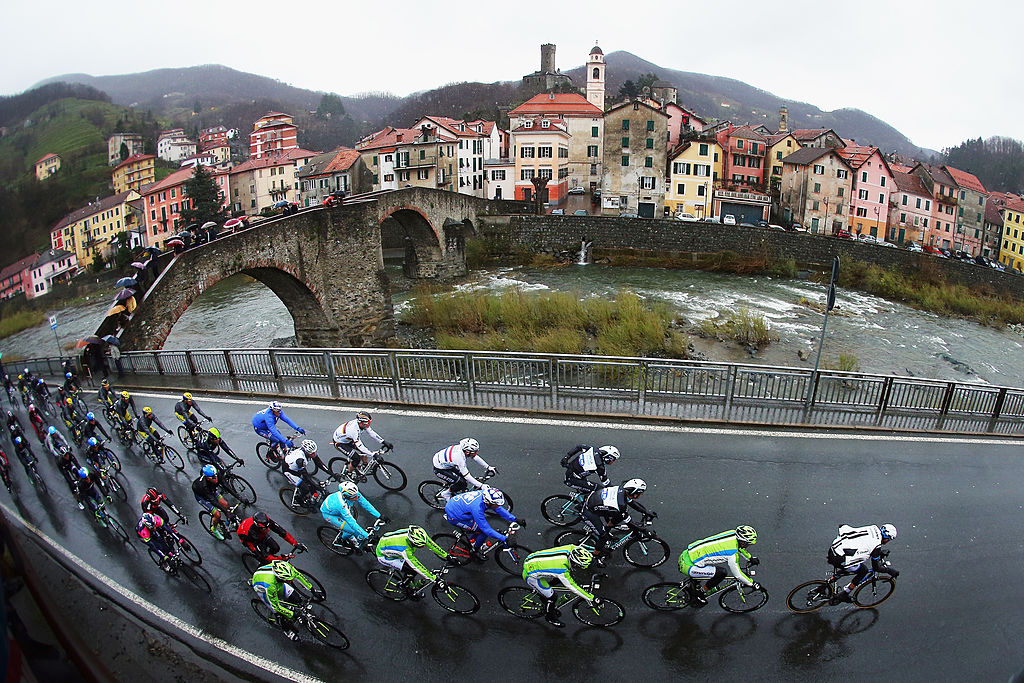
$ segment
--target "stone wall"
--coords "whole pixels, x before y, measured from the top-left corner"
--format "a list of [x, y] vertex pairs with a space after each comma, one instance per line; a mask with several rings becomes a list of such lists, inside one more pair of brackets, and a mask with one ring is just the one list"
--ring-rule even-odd
[[949, 280], [972, 286], [986, 285], [1017, 297], [1024, 297], [1024, 277], [1014, 274], [921, 253], [816, 235], [701, 223], [684, 222], [672, 219], [629, 219], [594, 216], [523, 216], [483, 218], [477, 230], [481, 237], [537, 251], [578, 251], [582, 240], [591, 241], [593, 249], [634, 250], [673, 253], [714, 253], [727, 250], [743, 255], [761, 255], [766, 253], [777, 258], [794, 260], [800, 265], [829, 269], [834, 256], [877, 264], [883, 267], [893, 266], [918, 268], [924, 265], [937, 267]]

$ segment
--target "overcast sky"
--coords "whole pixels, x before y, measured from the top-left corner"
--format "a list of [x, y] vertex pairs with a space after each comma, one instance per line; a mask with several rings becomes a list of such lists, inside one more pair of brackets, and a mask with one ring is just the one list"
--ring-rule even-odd
[[769, 3], [738, 0], [725, 3], [649, 0], [638, 5], [618, 0], [539, 4], [535, 2], [461, 3], [403, 0], [288, 3], [277, 0], [182, 0], [170, 3], [49, 0], [45, 2], [4, 3], [6, 29], [0, 48], [0, 94], [20, 93], [46, 77], [75, 72], [105, 75], [214, 63], [278, 79], [300, 87], [346, 94], [383, 90], [402, 95], [458, 81], [512, 80], [538, 68], [540, 43], [556, 43], [558, 68], [568, 69], [583, 63], [596, 38], [606, 53], [625, 49], [662, 67], [736, 78], [785, 98], [807, 102], [826, 110], [858, 107], [893, 125], [919, 146], [938, 149], [978, 136], [1004, 135], [1024, 139], [1024, 90], [1020, 73], [1022, 4], [1016, 1], [880, 0]]

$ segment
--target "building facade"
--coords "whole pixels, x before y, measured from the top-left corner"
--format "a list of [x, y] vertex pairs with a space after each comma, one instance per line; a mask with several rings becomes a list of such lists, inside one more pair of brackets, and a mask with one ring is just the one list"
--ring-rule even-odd
[[0, 270], [0, 299], [7, 299], [21, 294], [25, 294], [30, 282], [29, 269], [35, 263], [39, 256], [38, 254], [33, 254], [17, 261]]
[[161, 133], [157, 141], [157, 157], [172, 163], [177, 163], [184, 159], [196, 154], [197, 145], [186, 136], [183, 129], [173, 129]]
[[659, 217], [663, 215], [666, 190], [665, 179], [667, 161], [668, 127], [669, 116], [663, 110], [640, 101], [628, 101], [610, 109], [605, 115], [604, 142], [604, 174], [602, 182], [602, 210], [611, 213], [635, 213], [641, 217]]
[[118, 234], [131, 230], [135, 225], [138, 219], [129, 203], [140, 198], [141, 194], [134, 190], [127, 191], [103, 198], [63, 217], [50, 231], [51, 250], [67, 250], [75, 255], [77, 265], [83, 268], [89, 267], [97, 257], [109, 259], [113, 249], [112, 242]]
[[128, 158], [114, 169], [112, 176], [113, 187], [116, 194], [131, 190], [139, 191], [144, 186], [155, 181], [155, 155], [137, 155]]
[[927, 239], [933, 226], [931, 194], [917, 175], [893, 169], [893, 178], [894, 188], [890, 196], [890, 205], [887, 241], [899, 244], [915, 242], [921, 245], [932, 243]]
[[254, 123], [253, 130], [250, 134], [250, 159], [259, 159], [269, 156], [275, 155], [279, 156], [291, 150], [295, 150], [299, 148], [297, 141], [297, 129], [290, 115], [278, 112], [271, 112], [264, 115]]
[[712, 202], [715, 185], [722, 171], [721, 146], [712, 138], [684, 141], [669, 154], [669, 181], [666, 189], [665, 204], [667, 214], [688, 213], [699, 219], [713, 215]]
[[890, 203], [890, 193], [894, 186], [893, 175], [886, 160], [877, 147], [855, 145], [852, 141], [845, 147], [836, 150], [848, 162], [853, 171], [853, 183], [851, 201], [850, 232], [856, 235], [866, 234], [883, 240], [887, 237], [888, 215]]
[[50, 249], [39, 256], [27, 271], [27, 278], [25, 293], [26, 297], [30, 299], [45, 295], [51, 290], [54, 284], [68, 281], [78, 270], [78, 265], [75, 255], [67, 250], [57, 249]]
[[768, 141], [766, 137], [756, 132], [749, 126], [730, 126], [716, 132], [716, 137], [722, 149], [723, 163], [721, 186], [723, 190], [738, 192], [751, 191], [764, 193], [766, 189], [766, 172], [765, 165]]
[[343, 148], [326, 153], [314, 156], [297, 173], [300, 195], [299, 202], [301, 206], [313, 206], [321, 204], [323, 199], [334, 192], [342, 192], [346, 194], [356, 194], [369, 191], [372, 187], [372, 180], [359, 152], [353, 149]]
[[1024, 271], [1024, 200], [1014, 197], [1006, 202], [1002, 210], [1003, 227], [1002, 242], [998, 260], [1008, 269], [1012, 269], [1018, 272]]
[[212, 127], [205, 129], [199, 134], [199, 148], [204, 151], [211, 148], [229, 145], [229, 131], [225, 126], [221, 126]]
[[918, 163], [911, 172], [919, 177], [931, 196], [932, 202], [931, 226], [926, 235], [926, 244], [945, 249], [953, 249], [957, 208], [957, 193], [956, 183], [946, 170], [940, 167]]
[[[141, 195], [144, 214], [145, 236], [147, 245], [163, 248], [166, 241], [174, 237], [187, 227], [182, 221], [180, 215], [181, 211], [188, 206], [189, 201], [186, 195], [184, 185], [194, 174], [194, 169], [186, 168], [175, 172], [160, 181], [143, 188]], [[231, 195], [227, 171], [216, 169], [208, 169], [222, 196], [222, 206], [229, 208]]]
[[364, 164], [370, 171], [373, 190], [389, 190], [401, 187], [426, 187], [454, 191], [457, 180], [457, 142], [440, 140], [434, 129], [421, 130], [388, 127], [364, 137], [356, 145]]
[[985, 236], [985, 210], [989, 193], [975, 175], [948, 165], [943, 167], [957, 185], [957, 209], [953, 245], [955, 249], [963, 250], [972, 255], [977, 255], [982, 253], [984, 243], [992, 241]]
[[485, 185], [485, 198], [490, 199], [507, 199], [515, 197], [516, 173], [515, 161], [506, 157], [500, 158], [485, 159], [484, 163]]
[[536, 187], [533, 183], [533, 177], [546, 178], [548, 182], [543, 190], [546, 194], [542, 201], [557, 203], [564, 199], [568, 190], [569, 164], [569, 147], [570, 135], [564, 121], [554, 118], [530, 118], [521, 125], [512, 129], [510, 154], [515, 166], [514, 179], [514, 199], [530, 201], [534, 198]]
[[37, 180], [42, 181], [56, 173], [60, 169], [61, 163], [61, 156], [51, 153], [44, 156], [37, 161], [35, 165], [35, 171]]
[[253, 158], [223, 173], [229, 176], [229, 194], [231, 201], [228, 205], [236, 212], [243, 212], [248, 215], [255, 215], [281, 201], [299, 203], [300, 199], [299, 193], [298, 174], [308, 161], [315, 156], [315, 152], [298, 149], [289, 149], [279, 154], [275, 153], [261, 158]]
[[[144, 154], [144, 142], [141, 135], [133, 133], [115, 133], [107, 140], [108, 150], [108, 165], [112, 166], [116, 166], [126, 159]], [[127, 155], [122, 158], [121, 151], [122, 144], [126, 147]]]
[[848, 229], [850, 198], [852, 191], [852, 169], [847, 162], [834, 148], [812, 146], [803, 148], [783, 159], [782, 195], [781, 200], [784, 220], [800, 223], [811, 232], [833, 236], [841, 230]]

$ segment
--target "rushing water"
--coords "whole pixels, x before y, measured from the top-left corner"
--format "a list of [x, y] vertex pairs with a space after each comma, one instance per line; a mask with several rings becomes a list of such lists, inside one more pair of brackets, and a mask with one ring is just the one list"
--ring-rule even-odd
[[[576, 291], [582, 296], [611, 296], [626, 288], [643, 297], [667, 302], [691, 323], [717, 316], [720, 311], [744, 307], [765, 316], [780, 339], [752, 357], [740, 348], [694, 340], [698, 348], [712, 359], [812, 367], [824, 315], [799, 304], [801, 298], [823, 303], [825, 288], [812, 282], [649, 268], [612, 268], [596, 264], [550, 269], [503, 269], [475, 272], [460, 287], [498, 291], [510, 287], [538, 290]], [[936, 316], [859, 292], [839, 291], [836, 310], [830, 315], [823, 359], [836, 359], [841, 352], [857, 356], [861, 371], [1024, 386], [1024, 339], [1011, 331], [990, 329], [967, 321]], [[268, 288], [249, 278], [236, 275], [208, 289], [178, 321], [164, 345], [167, 349], [263, 347], [293, 343], [294, 328], [286, 308]], [[48, 326], [44, 325], [0, 341], [4, 353], [25, 356], [51, 355], [56, 346]], [[71, 340], [90, 333], [106, 309], [103, 303], [60, 312], [62, 340]], [[398, 315], [408, 304], [409, 292], [397, 292], [393, 298]], [[797, 351], [805, 351], [806, 361], [800, 358]]]

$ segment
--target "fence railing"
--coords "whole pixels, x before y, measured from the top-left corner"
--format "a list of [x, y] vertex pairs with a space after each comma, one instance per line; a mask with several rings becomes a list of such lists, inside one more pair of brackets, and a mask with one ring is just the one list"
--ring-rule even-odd
[[[851, 372], [715, 362], [641, 358], [405, 349], [213, 349], [127, 352], [116, 361], [120, 374], [188, 378], [184, 384], [198, 388], [216, 386], [268, 393], [319, 395], [345, 398], [484, 407], [524, 407], [544, 411], [569, 411], [597, 415], [642, 415], [688, 417], [766, 423], [858, 424], [962, 432], [1024, 433], [1024, 388]], [[59, 359], [33, 359], [18, 364], [51, 376], [62, 372]]]

